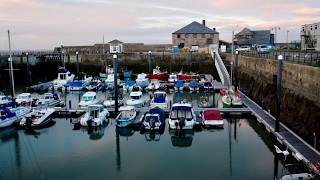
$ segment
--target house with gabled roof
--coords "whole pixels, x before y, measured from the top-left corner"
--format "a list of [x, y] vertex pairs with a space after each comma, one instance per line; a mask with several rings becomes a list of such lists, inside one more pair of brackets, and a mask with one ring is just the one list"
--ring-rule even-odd
[[205, 23], [205, 19], [204, 21], [203, 19], [202, 24], [198, 22], [195, 21], [180, 29], [172, 33], [172, 42], [173, 46], [176, 46], [180, 48], [188, 48], [192, 51], [201, 51], [209, 47], [209, 45], [215, 44], [218, 45], [219, 43], [219, 34], [216, 30], [215, 28], [208, 28]]
[[234, 41], [236, 45], [241, 46], [247, 45], [250, 46], [266, 44], [273, 45], [274, 43], [274, 36], [271, 32], [270, 30], [254, 30], [256, 31], [251, 30], [248, 28], [244, 28], [244, 29], [235, 35]]
[[113, 40], [107, 43], [111, 44], [110, 45], [110, 53], [122, 53], [123, 51], [123, 45], [124, 43], [116, 39], [114, 40]]

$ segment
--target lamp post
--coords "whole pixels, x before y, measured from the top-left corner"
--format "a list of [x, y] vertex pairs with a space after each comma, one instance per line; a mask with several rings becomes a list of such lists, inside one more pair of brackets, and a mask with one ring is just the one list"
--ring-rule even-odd
[[114, 88], [115, 104], [115, 112], [117, 115], [118, 111], [118, 87], [117, 83], [118, 85], [117, 80], [117, 56], [115, 53], [113, 56], [113, 60], [114, 76]]
[[29, 56], [27, 55], [29, 55], [27, 51], [25, 54], [26, 55], [27, 69], [27, 75], [29, 83], [31, 83], [31, 76], [30, 69], [29, 60]]
[[238, 89], [238, 85], [239, 87], [238, 82], [238, 68], [239, 64], [238, 66], [239, 62], [238, 63], [239, 59], [239, 51], [236, 51], [235, 54], [236, 54], [235, 65], [235, 74], [234, 72], [235, 76], [235, 91], [239, 90]]
[[278, 58], [278, 67], [277, 84], [277, 114], [275, 130], [277, 132], [279, 132], [280, 128], [279, 129], [280, 125], [280, 121], [281, 105], [281, 99], [282, 93], [281, 95], [282, 87], [282, 75], [283, 61], [283, 57], [284, 59], [283, 55], [279, 55]]
[[80, 71], [79, 62], [79, 53], [77, 50], [76, 55], [77, 69], [77, 74], [79, 77], [79, 69]]
[[152, 52], [150, 51], [148, 51], [148, 58], [149, 70], [149, 74], [150, 76], [152, 72], [151, 71], [151, 56]]

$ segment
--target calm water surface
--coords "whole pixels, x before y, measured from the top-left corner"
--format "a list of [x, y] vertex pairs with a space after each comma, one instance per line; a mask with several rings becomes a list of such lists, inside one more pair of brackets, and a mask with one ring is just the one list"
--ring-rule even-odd
[[[70, 123], [70, 119], [55, 119], [51, 127], [34, 131], [18, 130], [11, 128], [0, 130], [0, 179], [116, 179], [182, 179], [186, 180], [191, 179], [274, 179], [275, 169], [279, 177], [288, 172], [283, 166], [284, 157], [276, 158], [272, 152], [274, 143], [256, 123], [253, 119], [238, 118], [234, 119], [229, 118], [225, 120], [224, 129], [214, 129], [179, 133], [169, 132], [167, 124], [164, 134], [160, 135], [143, 134], [133, 129], [117, 129], [113, 118], [103, 127], [91, 130], [85, 128], [74, 130], [74, 125]], [[200, 95], [180, 94], [169, 95], [175, 100], [183, 97], [196, 102]], [[74, 101], [79, 98], [77, 94], [69, 94], [65, 97]], [[212, 98], [216, 107], [219, 104], [217, 98]], [[288, 158], [285, 162], [296, 163], [292, 158]], [[77, 103], [73, 101], [72, 106], [76, 108]], [[105, 93], [100, 93], [99, 97], [104, 97]]]

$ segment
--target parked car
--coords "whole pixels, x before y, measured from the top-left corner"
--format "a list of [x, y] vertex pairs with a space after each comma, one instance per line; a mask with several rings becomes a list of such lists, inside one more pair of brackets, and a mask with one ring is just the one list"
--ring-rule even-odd
[[249, 46], [243, 46], [239, 47], [235, 50], [238, 51], [250, 51], [251, 49], [251, 47]]
[[258, 53], [268, 53], [272, 50], [272, 46], [266, 45], [258, 45], [257, 48]]

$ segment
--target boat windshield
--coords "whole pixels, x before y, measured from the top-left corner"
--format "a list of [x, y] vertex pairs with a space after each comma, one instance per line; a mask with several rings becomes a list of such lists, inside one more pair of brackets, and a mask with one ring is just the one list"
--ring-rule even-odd
[[149, 121], [154, 122], [158, 122], [159, 120], [159, 115], [147, 115], [145, 119], [146, 122], [151, 122]]
[[171, 113], [171, 119], [173, 120], [177, 120], [181, 118], [184, 118], [188, 120], [192, 120], [193, 116], [192, 118], [192, 112], [189, 110], [173, 110]]
[[125, 110], [127, 111], [122, 111], [121, 114], [120, 118], [123, 119], [129, 119], [133, 118], [134, 115], [134, 111], [130, 110]]
[[66, 74], [62, 73], [60, 74], [59, 75], [59, 79], [63, 80], [66, 79]]
[[82, 101], [87, 101], [85, 102], [90, 101], [91, 101], [95, 98], [92, 96], [83, 96], [82, 99]]
[[135, 100], [139, 100], [140, 98], [140, 96], [131, 96], [131, 99]]
[[42, 99], [51, 99], [51, 96], [46, 96]]

